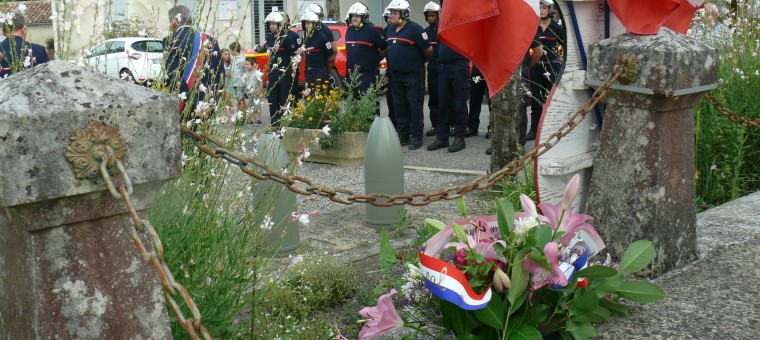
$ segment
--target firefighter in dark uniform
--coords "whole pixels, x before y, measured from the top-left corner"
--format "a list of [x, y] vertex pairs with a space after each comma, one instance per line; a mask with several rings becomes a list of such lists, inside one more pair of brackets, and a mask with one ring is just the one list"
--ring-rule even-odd
[[[392, 93], [390, 85], [392, 83], [391, 74], [389, 70], [389, 63], [386, 57], [386, 68], [385, 76], [387, 80], [386, 87], [386, 102], [388, 109], [388, 116], [392, 123], [395, 129], [397, 127], [397, 120], [396, 122]], [[383, 14], [384, 21], [386, 25], [383, 31], [383, 36], [387, 38], [389, 30], [395, 29], [395, 25], [390, 22], [390, 11], [386, 9]], [[386, 55], [387, 57], [387, 49], [386, 51]]]
[[405, 0], [393, 0], [387, 7], [391, 14], [390, 21], [395, 24], [395, 29], [390, 29], [386, 38], [389, 45], [388, 56], [390, 69], [392, 76], [391, 90], [393, 94], [394, 105], [399, 139], [402, 145], [409, 145], [410, 150], [419, 149], [422, 145], [424, 123], [423, 112], [425, 75], [424, 62], [430, 58], [432, 51], [425, 32], [421, 26], [409, 20], [410, 12], [409, 3]]
[[[440, 97], [440, 115], [437, 128], [435, 141], [427, 146], [428, 151], [432, 151], [447, 147], [449, 152], [457, 152], [463, 150], [466, 146], [464, 138], [467, 126], [467, 103], [469, 87], [470, 69], [470, 63], [466, 58], [449, 47], [445, 43], [441, 43], [439, 53], [440, 63], [440, 70], [438, 82], [438, 90]], [[454, 142], [449, 146], [450, 125], [455, 127]]]
[[435, 136], [439, 113], [438, 79], [439, 67], [439, 50], [438, 27], [441, 7], [438, 3], [431, 1], [424, 6], [423, 12], [429, 25], [425, 30], [433, 50], [431, 57], [428, 61], [427, 70], [428, 98], [428, 102], [429, 116], [431, 124], [431, 129], [426, 132], [426, 136]]
[[[335, 38], [332, 32], [327, 25], [320, 25], [320, 29], [323, 35], [327, 38], [331, 45], [332, 49], [332, 56], [328, 60], [328, 74], [334, 66], [335, 59], [338, 53], [337, 45], [335, 43]], [[311, 12], [317, 15], [320, 22], [324, 20], [324, 10], [319, 4], [313, 3], [307, 6], [305, 12]]]
[[299, 65], [291, 65], [291, 61], [297, 52], [301, 44], [301, 40], [297, 33], [291, 31], [287, 28], [290, 22], [287, 16], [280, 12], [271, 12], [265, 19], [265, 23], [270, 31], [264, 43], [256, 47], [256, 52], [269, 51], [268, 97], [271, 124], [273, 128], [278, 128], [280, 119], [282, 115], [282, 110], [288, 101], [288, 96], [293, 86], [293, 68], [297, 69]]
[[548, 0], [540, 0], [540, 21], [537, 30], [538, 40], [542, 47], [544, 53], [537, 64], [530, 69], [530, 91], [532, 95], [531, 105], [531, 119], [530, 130], [526, 136], [526, 140], [535, 140], [538, 124], [547, 98], [560, 71], [561, 65], [561, 59], [559, 53], [559, 46], [565, 45], [565, 31], [557, 22], [552, 19], [552, 1]]
[[305, 54], [305, 79], [307, 86], [323, 84], [328, 78], [328, 60], [332, 55], [332, 45], [320, 30], [321, 23], [317, 15], [312, 12], [307, 12], [301, 17], [302, 28], [305, 33], [304, 37], [303, 46], [300, 50]]
[[[478, 132], [480, 121], [481, 106], [484, 98], [486, 95], [488, 88], [481, 71], [473, 64], [471, 64], [470, 88], [469, 107], [467, 129], [464, 137], [478, 136]], [[491, 102], [488, 98], [489, 114], [491, 110]]]
[[356, 96], [360, 93], [366, 92], [376, 81], [379, 74], [379, 69], [380, 61], [385, 57], [388, 45], [380, 31], [369, 20], [369, 11], [366, 5], [358, 2], [350, 7], [347, 14], [349, 27], [346, 31], [345, 35], [347, 56], [347, 70], [350, 72], [358, 72], [358, 79], [359, 83], [352, 95]]

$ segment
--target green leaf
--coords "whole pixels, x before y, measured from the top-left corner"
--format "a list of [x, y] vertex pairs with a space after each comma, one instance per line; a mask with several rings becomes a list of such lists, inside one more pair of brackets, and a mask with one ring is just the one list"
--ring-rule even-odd
[[538, 326], [544, 322], [548, 316], [549, 308], [548, 306], [544, 304], [534, 305], [525, 312], [525, 316], [523, 322], [528, 325]]
[[654, 256], [655, 250], [652, 242], [647, 240], [640, 240], [630, 244], [623, 256], [620, 263], [622, 269], [628, 273], [634, 273], [646, 267], [651, 261]]
[[510, 315], [514, 313], [519, 310], [520, 310], [520, 308], [524, 303], [527, 299], [528, 293], [529, 292], [525, 291], [519, 296], [518, 296], [514, 304], [510, 306], [511, 310]]
[[594, 292], [586, 291], [579, 295], [574, 298], [570, 303], [570, 309], [573, 314], [585, 314], [595, 309], [598, 305], [598, 301], [599, 299]]
[[577, 272], [575, 276], [579, 277], [593, 279], [597, 279], [610, 277], [615, 276], [618, 272], [617, 270], [611, 267], [600, 265], [596, 265], [594, 266], [590, 266], [583, 269]]
[[466, 234], [464, 230], [459, 224], [455, 223], [453, 223], [453, 229], [458, 240], [464, 244], [468, 244], [468, 240]]
[[523, 263], [525, 255], [529, 250], [527, 249], [521, 249], [512, 260], [510, 279], [512, 287], [508, 292], [508, 300], [512, 307], [509, 309], [512, 311], [516, 310], [515, 306], [515, 302], [526, 289], [529, 281], [529, 275], [523, 270]]
[[466, 203], [463, 197], [460, 197], [457, 202], [458, 207], [461, 215], [462, 217], [466, 217], [467, 213]]
[[452, 303], [441, 299], [439, 307], [443, 317], [444, 326], [454, 332], [458, 336], [463, 336], [470, 333], [474, 326], [475, 321], [469, 313]]
[[608, 322], [611, 316], [610, 312], [608, 309], [601, 306], [597, 306], [596, 308], [591, 311], [587, 314], [586, 315], [592, 323], [593, 322]]
[[548, 263], [543, 253], [535, 252], [535, 251], [528, 254], [527, 257], [541, 266], [550, 271], [552, 270], [551, 266]]
[[536, 327], [529, 325], [524, 324], [517, 328], [507, 337], [511, 340], [541, 340], [542, 338], [541, 334]]
[[425, 224], [429, 226], [434, 228], [439, 231], [446, 227], [446, 224], [439, 220], [430, 218], [426, 218], [424, 221]]
[[649, 282], [641, 281], [633, 281], [625, 280], [616, 293], [622, 297], [634, 302], [643, 303], [649, 303], [658, 301], [664, 298], [666, 295], [664, 291], [656, 285]]
[[621, 315], [627, 316], [629, 312], [629, 311], [628, 307], [622, 304], [602, 299], [599, 303], [601, 307], [603, 307], [607, 309], [616, 314]]
[[494, 294], [485, 308], [474, 310], [473, 313], [475, 315], [476, 319], [489, 326], [500, 330], [504, 328], [505, 312], [505, 307], [506, 308], [499, 295]]
[[569, 321], [567, 324], [566, 329], [575, 339], [587, 339], [591, 337], [595, 337], [599, 335], [598, 334], [594, 326], [589, 323], [584, 322], [582, 323]]
[[536, 241], [536, 246], [541, 249], [543, 249], [545, 245], [551, 241], [552, 237], [553, 231], [550, 226], [544, 224], [538, 227], [531, 230], [533, 234]]
[[482, 327], [480, 330], [479, 334], [478, 334], [480, 339], [500, 339], [501, 337], [499, 333], [500, 330], [497, 330], [493, 328], [487, 327]]
[[391, 245], [389, 239], [386, 229], [383, 229], [381, 235], [380, 251], [379, 255], [381, 267], [385, 269], [390, 269], [390, 265], [391, 266], [396, 263], [395, 251]]
[[498, 226], [503, 240], [508, 240], [509, 236], [513, 229], [514, 217], [514, 208], [510, 202], [505, 198], [501, 198], [496, 200], [497, 210], [496, 209], [497, 215]]
[[623, 279], [621, 275], [615, 275], [615, 276], [593, 281], [592, 285], [597, 295], [597, 297], [601, 298], [604, 296], [615, 292], [619, 289], [623, 282]]

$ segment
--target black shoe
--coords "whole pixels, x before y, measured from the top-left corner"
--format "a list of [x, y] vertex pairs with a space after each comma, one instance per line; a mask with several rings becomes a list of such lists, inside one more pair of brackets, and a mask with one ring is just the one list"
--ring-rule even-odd
[[465, 137], [479, 136], [477, 135], [479, 134], [477, 129], [472, 130], [474, 129], [467, 128], [466, 130]]
[[435, 127], [432, 128], [426, 132], [426, 136], [436, 136], [437, 132]]
[[445, 147], [449, 147], [449, 143], [448, 140], [443, 140], [435, 139], [435, 141], [427, 146], [427, 151], [432, 151], [440, 149]]
[[455, 136], [455, 129], [452, 127], [451, 127], [449, 132], [449, 136], [453, 136], [451, 137]]
[[526, 141], [535, 140], [536, 136], [536, 132], [532, 131], [525, 136], [525, 139]]
[[485, 133], [485, 138], [488, 139], [490, 139], [492, 135], [492, 131], [488, 130], [486, 134]]
[[421, 148], [423, 144], [421, 138], [412, 138], [408, 148], [410, 149], [408, 150], [415, 150]]
[[493, 148], [491, 147], [490, 147], [486, 149], [485, 154], [488, 155], [492, 155]]
[[400, 145], [403, 146], [409, 145], [410, 141], [408, 138], [399, 138]]
[[447, 150], [451, 153], [457, 152], [463, 150], [466, 146], [464, 138], [459, 137], [461, 138], [455, 138], [453, 144]]

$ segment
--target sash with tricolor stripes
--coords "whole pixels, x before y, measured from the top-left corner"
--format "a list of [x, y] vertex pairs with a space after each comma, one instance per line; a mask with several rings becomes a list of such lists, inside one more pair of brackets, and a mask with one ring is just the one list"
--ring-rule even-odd
[[[188, 90], [192, 89], [194, 83], [203, 67], [204, 62], [208, 52], [203, 47], [208, 40], [208, 36], [201, 32], [196, 32], [194, 38], [193, 49], [188, 59], [188, 63], [183, 74], [183, 81], [187, 84]], [[179, 111], [182, 112], [185, 107], [185, 100], [181, 100], [179, 104]]]

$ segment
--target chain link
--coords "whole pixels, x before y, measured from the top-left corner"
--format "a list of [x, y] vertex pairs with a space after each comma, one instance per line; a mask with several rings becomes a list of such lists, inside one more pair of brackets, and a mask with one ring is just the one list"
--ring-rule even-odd
[[705, 96], [709, 103], [710, 103], [721, 113], [725, 115], [732, 121], [739, 123], [743, 126], [748, 127], [760, 128], [760, 119], [751, 120], [747, 117], [743, 117], [738, 115], [732, 111], [726, 108], [716, 97], [709, 93], [708, 92]]
[[[349, 205], [356, 203], [366, 203], [381, 207], [388, 207], [398, 205], [424, 206], [436, 201], [458, 199], [470, 191], [488, 189], [507, 176], [514, 176], [537, 157], [544, 154], [574, 129], [577, 125], [601, 100], [605, 96], [608, 89], [617, 79], [623, 71], [623, 66], [615, 65], [612, 72], [580, 109], [576, 112], [555, 132], [548, 137], [546, 142], [540, 144], [534, 149], [503, 167], [501, 170], [489, 175], [484, 175], [464, 185], [453, 187], [430, 193], [418, 192], [400, 195], [380, 194], [357, 194], [349, 190], [331, 188], [314, 184], [310, 179], [299, 176], [289, 175], [271, 171], [268, 166], [250, 157], [238, 155], [226, 149], [224, 144], [206, 132], [196, 132], [184, 125], [180, 125], [181, 132], [192, 139], [195, 146], [204, 153], [214, 158], [221, 158], [240, 167], [242, 172], [259, 180], [272, 180], [282, 184], [292, 192], [306, 196], [318, 195], [329, 199], [334, 202]], [[305, 185], [307, 189], [300, 189], [301, 184]]]
[[[130, 194], [132, 190], [132, 185], [121, 161], [114, 157], [109, 148], [108, 157], [103, 157], [100, 164], [100, 173], [113, 197], [124, 201], [125, 205], [133, 223], [130, 232], [132, 239], [145, 262], [154, 266], [158, 274], [165, 292], [166, 299], [181, 326], [187, 331], [192, 339], [199, 339], [198, 332], [202, 334], [205, 339], [212, 339], [206, 328], [201, 323], [202, 318], [200, 312], [186, 288], [175, 280], [171, 271], [164, 259], [164, 248], [160, 238], [153, 226], [147, 219], [139, 219], [130, 200]], [[122, 174], [126, 186], [119, 186], [117, 193], [106, 168], [109, 158], [115, 161], [118, 169]], [[148, 252], [145, 246], [138, 236], [138, 231], [143, 232], [147, 231], [152, 241], [153, 251]], [[174, 298], [179, 295], [182, 297], [192, 314], [192, 318], [187, 319]]]

